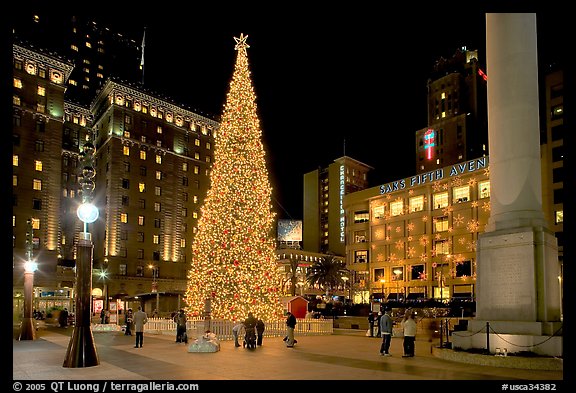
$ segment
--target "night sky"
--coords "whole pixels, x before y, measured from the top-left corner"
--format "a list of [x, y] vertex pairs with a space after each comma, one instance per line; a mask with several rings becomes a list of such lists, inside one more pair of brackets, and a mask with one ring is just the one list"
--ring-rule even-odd
[[[79, 10], [69, 9], [66, 13], [82, 13], [140, 43], [146, 25], [145, 70], [145, 87], [161, 93], [212, 117], [221, 115], [236, 56], [234, 36], [248, 35], [248, 52], [273, 194], [273, 204], [279, 218], [302, 219], [303, 177], [305, 173], [328, 165], [345, 154], [374, 168], [369, 178], [371, 187], [415, 174], [415, 132], [427, 126], [426, 84], [436, 60], [440, 57], [451, 57], [458, 48], [479, 49], [479, 63], [485, 69], [485, 13], [481, 10], [465, 9], [458, 13], [441, 10], [408, 14], [409, 9], [367, 8], [343, 8], [330, 3], [329, 7], [295, 5], [291, 2], [282, 5], [251, 7], [241, 3], [216, 5], [160, 6], [147, 7], [142, 2], [137, 13], [128, 11], [111, 14], [109, 9]], [[539, 36], [545, 61], [552, 61], [555, 51], [553, 38], [560, 27], [547, 21], [554, 20], [554, 14], [544, 14], [539, 19]]]

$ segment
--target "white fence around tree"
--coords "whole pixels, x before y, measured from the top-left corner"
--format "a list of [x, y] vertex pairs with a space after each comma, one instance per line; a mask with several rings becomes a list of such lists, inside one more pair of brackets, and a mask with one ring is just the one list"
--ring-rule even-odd
[[[233, 321], [210, 319], [211, 320], [197, 319], [189, 319], [187, 322], [187, 331], [190, 338], [194, 338], [202, 335], [208, 329], [217, 336], [219, 340], [233, 340], [232, 329], [234, 325]], [[333, 321], [330, 319], [297, 319], [297, 323], [295, 329], [295, 335], [306, 336], [329, 335], [333, 333]], [[158, 318], [149, 318], [147, 323], [144, 326], [145, 333], [175, 335], [176, 333], [176, 324], [173, 320]], [[264, 321], [265, 324], [264, 337], [285, 337], [287, 328], [284, 320], [276, 321]]]

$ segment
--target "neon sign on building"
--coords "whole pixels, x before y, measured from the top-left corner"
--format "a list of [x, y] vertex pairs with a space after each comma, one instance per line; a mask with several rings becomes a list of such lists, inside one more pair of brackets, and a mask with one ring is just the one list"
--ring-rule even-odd
[[424, 151], [425, 149], [427, 159], [429, 160], [433, 158], [433, 148], [435, 145], [435, 133], [433, 129], [428, 129], [424, 135]]
[[343, 202], [345, 191], [345, 169], [344, 165], [340, 165], [339, 176], [339, 200], [340, 222], [340, 242], [345, 244], [345, 212], [343, 206]]

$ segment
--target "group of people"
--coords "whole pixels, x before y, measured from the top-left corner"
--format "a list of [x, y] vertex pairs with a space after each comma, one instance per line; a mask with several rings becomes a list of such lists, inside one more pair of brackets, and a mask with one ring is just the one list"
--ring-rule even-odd
[[[415, 348], [415, 338], [417, 330], [417, 326], [415, 318], [415, 314], [412, 309], [407, 309], [402, 320], [401, 324], [403, 332], [403, 350], [404, 352], [403, 357], [413, 357]], [[383, 315], [379, 318], [379, 329], [382, 339], [380, 350], [380, 354], [384, 356], [391, 356], [389, 351], [390, 349], [391, 340], [393, 333], [393, 321], [390, 315], [390, 309], [386, 308]]]
[[244, 337], [243, 346], [246, 347], [253, 348], [256, 346], [262, 346], [264, 330], [265, 330], [265, 325], [262, 319], [256, 319], [251, 311], [249, 312], [247, 318], [243, 321], [237, 321], [233, 327], [232, 331], [234, 339], [234, 343], [235, 347], [240, 347], [239, 341], [239, 337], [244, 330]]

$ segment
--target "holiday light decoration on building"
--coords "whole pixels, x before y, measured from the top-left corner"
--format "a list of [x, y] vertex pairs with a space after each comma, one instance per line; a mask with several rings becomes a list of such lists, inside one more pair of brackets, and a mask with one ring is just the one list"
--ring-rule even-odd
[[198, 224], [198, 229], [192, 245], [192, 259], [188, 277], [188, 284], [185, 298], [188, 314], [200, 315], [204, 309], [205, 301], [210, 300], [212, 318], [230, 320], [244, 320], [249, 312], [264, 320], [274, 320], [282, 317], [283, 309], [280, 299], [279, 285], [281, 281], [276, 262], [275, 245], [272, 235], [275, 215], [272, 210], [271, 199], [272, 189], [269, 182], [255, 98], [248, 64], [246, 36], [241, 34], [239, 39], [235, 37], [237, 54], [235, 68], [230, 85], [219, 131], [215, 140], [214, 161], [210, 175], [211, 184], [204, 202]]

